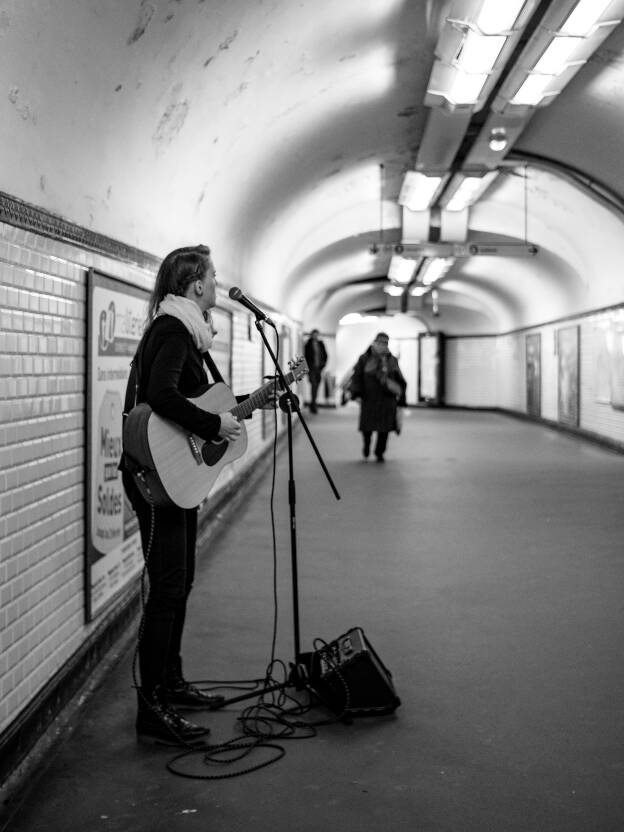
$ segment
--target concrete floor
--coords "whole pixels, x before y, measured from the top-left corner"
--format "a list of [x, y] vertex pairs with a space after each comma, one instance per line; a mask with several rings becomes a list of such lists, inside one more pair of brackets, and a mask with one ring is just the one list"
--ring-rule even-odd
[[[126, 653], [90, 698], [7, 827], [10, 832], [69, 830], [122, 830], [126, 832], [329, 830], [384, 832], [615, 832], [624, 828], [624, 661], [623, 633], [624, 579], [622, 488], [624, 457], [549, 429], [498, 414], [425, 410], [410, 411], [403, 435], [391, 438], [386, 465], [361, 461], [354, 405], [308, 417], [310, 428], [342, 498], [337, 502], [302, 431], [295, 440], [301, 649], [310, 650], [316, 637], [329, 641], [357, 624], [391, 671], [402, 703], [395, 715], [318, 727], [315, 738], [280, 740], [286, 757], [254, 773], [217, 780], [186, 779], [166, 770], [172, 751], [137, 745], [133, 734], [134, 698], [131, 688], [131, 651]], [[185, 647], [187, 677], [195, 679], [261, 678], [269, 661], [274, 610], [269, 477], [265, 478], [232, 527], [202, 559], [189, 613]], [[288, 663], [294, 656], [286, 456], [279, 459], [276, 490], [278, 632], [276, 656]], [[247, 702], [198, 717], [212, 728], [214, 744], [241, 736], [236, 719]], [[197, 755], [184, 762], [186, 772], [201, 776], [224, 772]], [[259, 750], [238, 765], [245, 768], [263, 760]]]

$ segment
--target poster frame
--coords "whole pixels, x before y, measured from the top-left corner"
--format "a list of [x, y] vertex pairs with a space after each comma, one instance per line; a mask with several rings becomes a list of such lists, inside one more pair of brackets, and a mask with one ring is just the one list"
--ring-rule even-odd
[[580, 329], [579, 325], [574, 325], [557, 329], [557, 350], [558, 398], [558, 422], [571, 427], [578, 427], [580, 423]]
[[[124, 279], [90, 268], [87, 277], [86, 334], [85, 457], [85, 544], [84, 567], [84, 614], [87, 623], [102, 615], [140, 574], [144, 567], [138, 522], [124, 493], [122, 499], [122, 543], [105, 554], [96, 548], [93, 539], [93, 500], [98, 487], [95, 481], [97, 474], [93, 459], [97, 430], [95, 423], [97, 416], [95, 403], [96, 391], [100, 394], [98, 372], [101, 368], [99, 362], [111, 345], [110, 357], [118, 359], [118, 367], [113, 369], [115, 394], [120, 396], [122, 407], [115, 407], [115, 429], [111, 432], [116, 446], [121, 437], [121, 410], [123, 406], [123, 396], [130, 371], [130, 363], [142, 334], [146, 309], [134, 318], [134, 313], [143, 302], [147, 305], [150, 292]], [[121, 316], [118, 322], [116, 313], [107, 315], [107, 309], [97, 307], [100, 291], [119, 297], [120, 304], [127, 298], [124, 314], [133, 316], [131, 321]], [[103, 559], [110, 565], [105, 568], [111, 584], [98, 596], [94, 586], [102, 587], [105, 581], [94, 581], [94, 565]], [[130, 337], [118, 338], [117, 325], [127, 326]], [[107, 464], [110, 476], [116, 468], [116, 457]], [[119, 472], [114, 484], [119, 499], [121, 476]], [[120, 576], [115, 586], [112, 576]], [[95, 350], [96, 338], [99, 346]]]
[[527, 414], [536, 417], [541, 417], [541, 333], [530, 333], [525, 336], [526, 378], [526, 406]]

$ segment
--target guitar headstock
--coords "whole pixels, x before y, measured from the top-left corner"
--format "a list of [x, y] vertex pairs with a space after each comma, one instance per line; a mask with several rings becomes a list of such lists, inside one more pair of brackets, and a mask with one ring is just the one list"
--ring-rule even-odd
[[302, 355], [289, 360], [289, 367], [295, 382], [298, 382], [305, 375], [309, 372], [309, 368], [305, 359]]

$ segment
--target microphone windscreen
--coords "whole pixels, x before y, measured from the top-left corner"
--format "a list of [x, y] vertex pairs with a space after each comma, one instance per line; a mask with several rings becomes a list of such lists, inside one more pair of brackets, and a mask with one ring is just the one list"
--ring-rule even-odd
[[229, 291], [229, 297], [232, 299], [237, 300], [242, 296], [242, 292], [240, 288], [238, 287], [232, 287]]

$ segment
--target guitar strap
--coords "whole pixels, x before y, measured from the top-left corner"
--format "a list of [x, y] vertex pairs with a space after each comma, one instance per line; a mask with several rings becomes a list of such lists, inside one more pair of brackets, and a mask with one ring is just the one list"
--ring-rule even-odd
[[209, 370], [214, 382], [224, 382], [224, 380], [211, 356], [210, 356], [209, 352], [203, 352], [202, 356]]
[[140, 365], [142, 349], [151, 328], [151, 324], [143, 335], [140, 341], [134, 356], [131, 362], [131, 367], [127, 386], [123, 414], [124, 419], [137, 404], [140, 382]]

